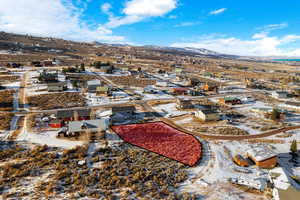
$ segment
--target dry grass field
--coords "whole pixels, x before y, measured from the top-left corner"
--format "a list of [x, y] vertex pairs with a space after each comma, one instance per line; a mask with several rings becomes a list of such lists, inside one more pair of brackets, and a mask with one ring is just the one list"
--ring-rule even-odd
[[79, 93], [73, 93], [65, 92], [67, 93], [62, 93], [44, 94], [27, 97], [27, 102], [33, 107], [37, 107], [40, 109], [54, 109], [65, 108], [78, 107], [82, 107], [86, 105], [85, 98]]
[[10, 123], [12, 119], [13, 115], [14, 114], [0, 114], [0, 130], [8, 130], [10, 127]]
[[11, 111], [13, 108], [13, 101], [14, 97], [13, 96], [15, 91], [13, 90], [6, 90], [4, 91], [0, 91], [0, 110], [3, 111]]

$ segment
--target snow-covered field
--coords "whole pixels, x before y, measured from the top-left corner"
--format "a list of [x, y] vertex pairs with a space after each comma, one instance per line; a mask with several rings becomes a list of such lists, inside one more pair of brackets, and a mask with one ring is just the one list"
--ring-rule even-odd
[[165, 113], [167, 116], [172, 117], [188, 114], [190, 114], [190, 112], [182, 111], [181, 111], [176, 108], [177, 106], [177, 104], [175, 103], [170, 103], [166, 104], [162, 104], [154, 106], [153, 105], [153, 109], [160, 113]]
[[58, 147], [70, 149], [84, 144], [84, 142], [80, 141], [72, 141], [61, 139], [56, 138], [57, 134], [57, 131], [48, 131], [37, 133], [39, 134], [27, 132], [25, 129], [19, 136], [18, 139], [18, 141], [28, 141], [26, 142], [42, 145], [47, 145], [50, 147]]

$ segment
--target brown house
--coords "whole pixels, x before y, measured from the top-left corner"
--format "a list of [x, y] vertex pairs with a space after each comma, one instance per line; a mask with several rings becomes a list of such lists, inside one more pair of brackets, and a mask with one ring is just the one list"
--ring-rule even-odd
[[268, 169], [276, 167], [278, 158], [277, 157], [277, 156], [272, 150], [265, 146], [252, 145], [247, 151], [247, 156], [259, 167]]

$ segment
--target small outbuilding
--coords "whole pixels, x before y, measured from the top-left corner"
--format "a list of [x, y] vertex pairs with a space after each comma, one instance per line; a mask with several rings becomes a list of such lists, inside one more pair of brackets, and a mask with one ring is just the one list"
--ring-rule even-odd
[[96, 96], [108, 96], [109, 94], [109, 88], [105, 86], [101, 87], [102, 86], [96, 88]]
[[233, 161], [238, 165], [242, 167], [248, 167], [249, 165], [249, 163], [247, 159], [246, 159], [242, 156], [238, 154], [239, 155], [237, 155], [233, 157]]

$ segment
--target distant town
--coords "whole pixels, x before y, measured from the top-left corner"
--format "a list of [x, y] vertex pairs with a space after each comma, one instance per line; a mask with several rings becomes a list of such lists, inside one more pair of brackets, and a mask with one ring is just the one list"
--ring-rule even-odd
[[99, 43], [82, 43], [54, 38], [46, 38], [0, 32], [0, 198], [5, 199], [175, 199], [181, 200], [204, 199], [214, 200], [219, 199], [295, 200], [300, 198], [300, 160], [298, 147], [300, 140], [300, 61], [296, 59], [282, 59], [246, 57], [222, 54], [204, 49], [119, 45]]

